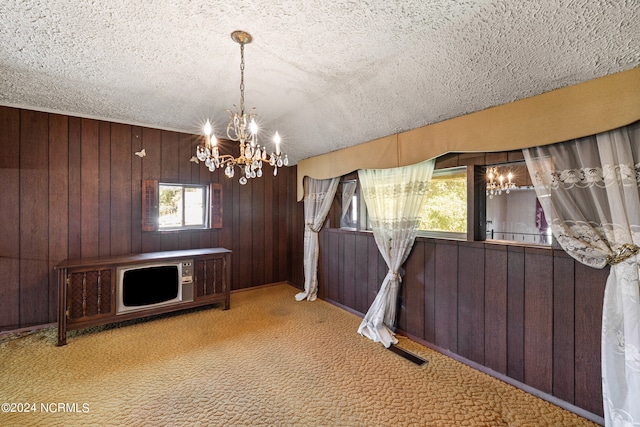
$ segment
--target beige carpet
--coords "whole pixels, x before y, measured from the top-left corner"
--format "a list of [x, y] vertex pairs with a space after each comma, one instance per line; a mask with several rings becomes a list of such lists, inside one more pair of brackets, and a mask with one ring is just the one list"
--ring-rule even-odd
[[594, 425], [586, 420], [402, 337], [399, 345], [427, 359], [428, 363], [419, 367], [357, 333], [360, 318], [322, 301], [297, 303], [293, 297], [298, 290], [287, 284], [231, 294], [231, 310], [207, 309], [99, 330], [70, 332], [67, 346], [55, 347], [56, 329], [2, 338], [0, 345], [0, 403], [13, 402], [15, 411], [35, 403], [35, 413], [0, 413], [0, 426], [42, 425], [46, 426], [107, 425], [130, 426], [234, 426], [257, 425], [284, 426], [574, 426]]

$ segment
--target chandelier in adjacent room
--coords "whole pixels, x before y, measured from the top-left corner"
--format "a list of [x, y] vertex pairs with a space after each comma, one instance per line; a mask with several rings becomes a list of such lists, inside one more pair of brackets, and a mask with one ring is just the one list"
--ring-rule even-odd
[[486, 170], [486, 194], [491, 200], [496, 195], [501, 195], [503, 191], [507, 194], [509, 194], [511, 189], [515, 188], [516, 184], [513, 180], [513, 175], [510, 171], [506, 177], [501, 173], [499, 171], [497, 167], [488, 167]]
[[250, 178], [262, 177], [262, 165], [266, 160], [274, 169], [274, 176], [277, 175], [277, 168], [288, 165], [288, 157], [280, 151], [280, 137], [277, 131], [274, 136], [275, 151], [268, 156], [265, 146], [260, 146], [257, 142], [258, 127], [255, 120], [256, 116], [252, 108], [247, 114], [244, 104], [244, 71], [245, 67], [244, 54], [244, 45], [252, 42], [252, 37], [249, 33], [242, 31], [235, 31], [230, 35], [234, 41], [240, 44], [241, 61], [240, 66], [241, 77], [240, 82], [240, 108], [234, 104], [235, 111], [227, 110], [231, 116], [226, 131], [228, 139], [239, 143], [239, 158], [229, 154], [221, 154], [211, 124], [208, 119], [204, 127], [205, 142], [197, 147], [196, 154], [197, 159], [204, 162], [211, 173], [218, 168], [224, 168], [225, 175], [230, 178], [235, 174], [235, 166], [239, 167], [241, 175], [239, 181], [243, 186]]

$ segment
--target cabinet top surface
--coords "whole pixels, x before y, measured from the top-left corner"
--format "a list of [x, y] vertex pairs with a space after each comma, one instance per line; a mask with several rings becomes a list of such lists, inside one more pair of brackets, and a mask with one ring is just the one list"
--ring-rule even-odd
[[113, 256], [85, 258], [67, 259], [56, 265], [55, 269], [75, 267], [80, 267], [94, 265], [110, 265], [122, 263], [131, 263], [184, 258], [197, 257], [218, 254], [224, 254], [231, 253], [231, 250], [224, 248], [206, 248], [204, 249], [195, 249], [155, 252], [132, 254], [117, 255]]

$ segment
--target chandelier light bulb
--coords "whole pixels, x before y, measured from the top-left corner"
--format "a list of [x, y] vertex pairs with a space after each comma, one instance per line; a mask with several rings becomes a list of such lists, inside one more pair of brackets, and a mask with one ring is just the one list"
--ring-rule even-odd
[[273, 138], [275, 144], [276, 150], [275, 152], [278, 156], [280, 153], [280, 145], [281, 139], [279, 133], [276, 131]]
[[205, 124], [203, 129], [204, 133], [206, 136], [210, 136], [212, 133], [212, 128], [211, 124], [209, 120], [207, 120]]

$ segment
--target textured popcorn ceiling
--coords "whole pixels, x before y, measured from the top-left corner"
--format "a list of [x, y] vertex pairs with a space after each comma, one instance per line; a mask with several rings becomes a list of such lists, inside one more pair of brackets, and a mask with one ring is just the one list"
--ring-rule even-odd
[[640, 65], [640, 0], [548, 0], [526, 1], [502, 0], [257, 0], [253, 1], [179, 0], [146, 2], [126, 0], [3, 0], [0, 4], [0, 104], [199, 134], [204, 119], [211, 118], [220, 137], [228, 120], [225, 110], [239, 103], [239, 46], [230, 39], [230, 32], [239, 29], [250, 32], [255, 40], [246, 47], [246, 106], [255, 106], [260, 118], [262, 143], [277, 129], [283, 137], [283, 148], [294, 161], [624, 70]]

